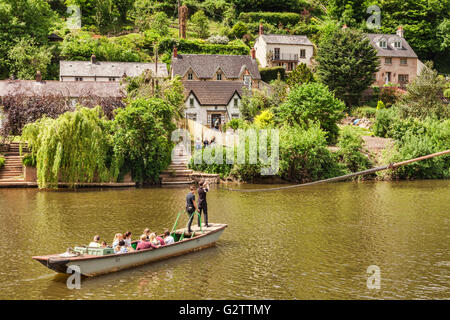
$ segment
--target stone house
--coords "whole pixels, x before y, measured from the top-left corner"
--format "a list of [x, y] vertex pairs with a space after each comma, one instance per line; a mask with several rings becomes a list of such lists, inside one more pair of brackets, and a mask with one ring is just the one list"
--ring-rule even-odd
[[97, 61], [93, 54], [90, 61], [60, 61], [60, 81], [66, 82], [69, 81], [76, 81], [80, 82], [84, 81], [99, 82], [112, 82], [119, 81], [124, 77], [129, 76], [133, 77], [141, 75], [144, 71], [149, 70], [158, 78], [163, 79], [168, 78], [168, 71], [165, 63], [148, 63], [126, 62], [111, 62]]
[[244, 87], [248, 89], [256, 88], [257, 89], [263, 88], [266, 84], [262, 82], [255, 56], [255, 50], [251, 50], [251, 55], [218, 55], [196, 54], [178, 54], [176, 48], [174, 48], [171, 71], [171, 77], [180, 76], [183, 82], [185, 89], [185, 95], [186, 117], [206, 126], [211, 127], [218, 119], [221, 126], [233, 118], [240, 118], [239, 108], [244, 91]]
[[255, 41], [254, 47], [256, 51], [256, 56], [262, 68], [281, 66], [285, 68], [287, 72], [294, 70], [300, 63], [304, 63], [309, 66], [312, 64], [312, 59], [314, 52], [314, 47], [308, 37], [303, 35], [286, 35], [264, 34], [262, 24], [260, 24], [259, 35]]
[[399, 85], [402, 87], [414, 80], [421, 70], [423, 65], [414, 51], [410, 46], [404, 37], [403, 28], [399, 27], [395, 35], [389, 34], [367, 34], [371, 44], [377, 51], [377, 55], [380, 59], [380, 68], [374, 77], [374, 84], [380, 86], [390, 83]]

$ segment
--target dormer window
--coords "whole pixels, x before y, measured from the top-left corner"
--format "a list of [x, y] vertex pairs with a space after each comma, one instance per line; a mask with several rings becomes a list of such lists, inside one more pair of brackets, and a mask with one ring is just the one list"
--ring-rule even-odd
[[385, 39], [381, 39], [379, 42], [379, 47], [382, 48], [387, 48], [387, 43]]
[[188, 73], [188, 80], [193, 80], [193, 73]]
[[251, 76], [249, 75], [244, 75], [244, 83], [246, 87], [247, 85], [248, 89], [251, 89], [251, 81], [252, 83]]
[[396, 49], [400, 49], [402, 48], [402, 44], [401, 41], [395, 41], [394, 44], [394, 48]]
[[216, 78], [216, 80], [222, 80], [222, 74], [221, 73], [217, 73]]

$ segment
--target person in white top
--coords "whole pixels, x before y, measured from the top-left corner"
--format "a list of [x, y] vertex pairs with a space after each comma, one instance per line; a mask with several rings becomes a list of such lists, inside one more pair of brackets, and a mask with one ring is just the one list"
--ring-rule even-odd
[[132, 243], [131, 237], [131, 233], [130, 231], [126, 231], [128, 232], [124, 233], [124, 238], [125, 244], [127, 247], [131, 247], [131, 241]]
[[92, 247], [99, 247], [101, 246], [100, 241], [100, 237], [99, 235], [95, 235], [93, 241], [87, 246]]
[[167, 229], [164, 234], [165, 238], [164, 236], [164, 241], [165, 245], [169, 245], [174, 243], [174, 238], [171, 236], [169, 231]]

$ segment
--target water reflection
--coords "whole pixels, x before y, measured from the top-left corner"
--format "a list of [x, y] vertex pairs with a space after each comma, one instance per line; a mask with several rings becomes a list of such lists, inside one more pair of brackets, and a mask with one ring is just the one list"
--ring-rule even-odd
[[[136, 239], [146, 227], [160, 231], [171, 228], [177, 214], [183, 207], [186, 190], [182, 188], [155, 188], [66, 192], [41, 192], [31, 189], [0, 189], [0, 298], [68, 299], [296, 299], [449, 298], [448, 289], [450, 269], [449, 244], [449, 181], [414, 181], [410, 182], [383, 182], [339, 183], [267, 193], [240, 193], [227, 191], [219, 187], [211, 191], [208, 197], [211, 220], [229, 224], [216, 247], [129, 270], [90, 279], [83, 279], [81, 290], [67, 290], [66, 285], [67, 275], [58, 275], [29, 259], [33, 255], [62, 252], [69, 246], [88, 243], [95, 233], [110, 243], [115, 233], [130, 230]], [[373, 263], [381, 268], [381, 290], [368, 290], [366, 268]], [[185, 225], [187, 218], [183, 215], [180, 224]]]

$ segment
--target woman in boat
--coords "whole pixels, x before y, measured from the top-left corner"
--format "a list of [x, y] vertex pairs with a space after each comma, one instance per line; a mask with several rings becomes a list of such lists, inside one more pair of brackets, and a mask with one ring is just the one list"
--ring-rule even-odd
[[149, 240], [150, 233], [150, 229], [149, 228], [145, 228], [147, 229], [144, 229], [143, 234], [145, 234], [147, 236], [147, 240]]
[[119, 243], [119, 241], [123, 240], [123, 234], [119, 233], [117, 233], [114, 238], [113, 241], [112, 247], [115, 248], [116, 248], [116, 247]]
[[170, 234], [169, 230], [166, 230], [164, 234], [165, 238], [164, 239], [165, 244], [169, 245], [170, 244], [174, 243], [174, 239]]
[[156, 234], [155, 233], [151, 233], [149, 237], [150, 243], [152, 243], [154, 246], [159, 247], [161, 245], [159, 240], [156, 238]]
[[132, 233], [130, 231], [126, 231], [128, 232], [124, 233], [124, 240], [127, 247], [131, 247], [131, 237]]
[[145, 234], [141, 235], [140, 240], [136, 248], [136, 250], [143, 250], [153, 248], [157, 248], [156, 246], [151, 243], [151, 242], [147, 240], [147, 236], [148, 235]]

